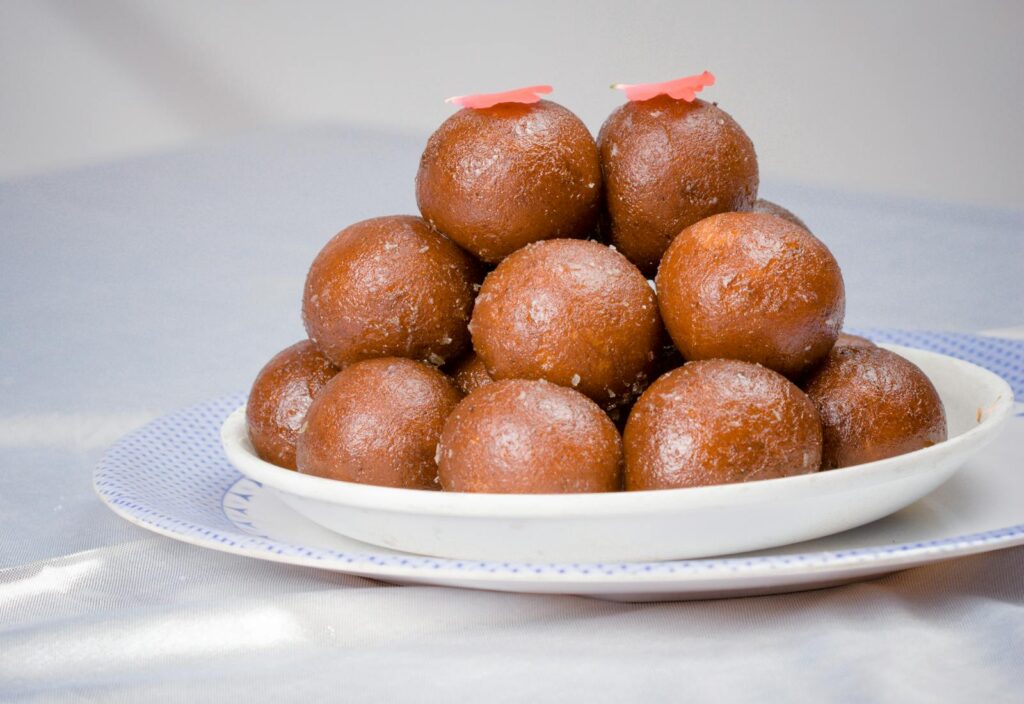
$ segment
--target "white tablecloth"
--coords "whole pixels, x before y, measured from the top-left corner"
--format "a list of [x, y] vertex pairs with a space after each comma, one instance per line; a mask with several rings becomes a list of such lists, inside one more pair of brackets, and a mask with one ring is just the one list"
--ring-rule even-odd
[[[384, 585], [367, 580], [241, 558], [177, 543], [133, 527], [107, 511], [91, 493], [90, 471], [106, 446], [122, 433], [179, 406], [246, 387], [266, 358], [302, 336], [298, 308], [305, 269], [323, 242], [347, 223], [370, 216], [415, 211], [411, 185], [423, 139], [329, 127], [253, 135], [182, 152], [0, 185], [0, 688], [0, 700], [197, 701], [217, 700], [506, 701], [1021, 701], [1024, 687], [1024, 548], [941, 563], [855, 585], [799, 594], [705, 602], [628, 605], [584, 599]], [[974, 330], [1019, 326], [1024, 288], [1024, 213], [932, 204], [774, 183], [767, 175], [762, 191], [799, 213], [834, 251], [847, 279], [849, 325]]]

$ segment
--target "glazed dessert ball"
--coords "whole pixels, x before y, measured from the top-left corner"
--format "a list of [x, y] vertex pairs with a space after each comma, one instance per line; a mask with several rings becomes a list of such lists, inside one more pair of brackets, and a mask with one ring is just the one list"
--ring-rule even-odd
[[579, 390], [607, 409], [627, 403], [643, 389], [662, 341], [661, 326], [654, 294], [637, 268], [612, 248], [592, 241], [559, 239], [532, 244], [508, 257], [486, 278], [477, 299], [471, 325], [473, 345], [493, 379], [542, 379]]
[[296, 469], [296, 439], [312, 401], [327, 383], [339, 371], [307, 339], [289, 347], [274, 356], [259, 372], [249, 393], [246, 410], [246, 418], [250, 440], [259, 458], [288, 469]]
[[462, 109], [445, 121], [430, 138], [422, 156], [416, 180], [417, 203], [424, 218], [484, 262], [494, 263], [529, 243], [546, 239], [591, 236], [597, 219], [601, 189], [601, 178], [596, 145], [588, 129], [572, 112], [553, 102], [542, 101], [533, 104], [503, 103], [484, 109]]
[[622, 447], [618, 432], [609, 418], [593, 401], [573, 390], [543, 381], [523, 380], [502, 380], [483, 386], [466, 397], [454, 410], [445, 424], [437, 450], [440, 485], [447, 491], [490, 493], [573, 493], [617, 491], [621, 481]]
[[758, 365], [739, 361], [715, 359], [688, 363], [654, 381], [634, 406], [623, 436], [626, 463], [625, 484], [627, 490], [663, 489], [743, 482], [817, 472], [821, 460], [822, 430], [813, 404], [801, 390], [781, 375]]
[[825, 245], [804, 229], [776, 216], [748, 212], [719, 214], [696, 223], [679, 234], [666, 253], [657, 274], [658, 299], [663, 320], [673, 341], [687, 360], [724, 358], [755, 362], [794, 378], [825, 357], [835, 342], [842, 327], [845, 305], [844, 285], [839, 266]]
[[809, 229], [803, 221], [793, 213], [787, 209], [771, 201], [763, 199], [758, 199], [753, 203], [752, 212], [763, 213], [780, 217], [796, 225], [809, 231]]
[[803, 386], [817, 408], [822, 421], [824, 434], [823, 469], [841, 468], [896, 456], [942, 442], [948, 437], [943, 404], [928, 377], [913, 363], [894, 353], [878, 347], [837, 346]]
[[297, 444], [298, 472], [339, 480], [392, 487], [419, 489], [438, 489], [435, 449], [445, 420], [462, 396], [445, 375], [430, 365], [403, 358], [381, 358], [355, 363], [341, 372], [324, 387], [311, 406]]
[[601, 128], [598, 140], [611, 242], [645, 273], [653, 275], [663, 254], [673, 239], [685, 228], [713, 214], [730, 211], [750, 210], [757, 196], [758, 166], [753, 144], [738, 124], [725, 112], [715, 105], [699, 100], [688, 102], [662, 95], [645, 101], [625, 103], [612, 113]]
[[475, 263], [463, 251], [416, 216], [390, 216], [361, 221], [341, 231], [319, 252], [307, 275], [303, 300], [303, 319], [310, 338], [335, 365], [342, 367], [362, 359], [387, 356], [398, 356], [428, 361], [437, 366], [460, 355], [470, 343], [467, 327], [480, 274]]
[[864, 337], [851, 334], [845, 332], [841, 332], [836, 341], [834, 347], [846, 346], [859, 347], [876, 347], [876, 345], [870, 340]]
[[462, 393], [467, 395], [473, 391], [493, 381], [480, 357], [475, 353], [470, 353], [452, 369], [452, 377]]

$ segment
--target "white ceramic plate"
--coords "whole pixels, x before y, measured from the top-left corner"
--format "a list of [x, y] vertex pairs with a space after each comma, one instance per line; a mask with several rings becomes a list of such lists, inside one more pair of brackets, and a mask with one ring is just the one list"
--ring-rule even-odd
[[[1024, 544], [1024, 406], [1020, 405], [992, 443], [968, 459], [962, 470], [928, 496], [881, 520], [818, 540], [737, 556], [666, 562], [577, 563], [535, 563], [451, 560], [410, 555], [361, 543], [322, 528], [284, 505], [275, 491], [240, 475], [223, 455], [218, 432], [224, 420], [244, 399], [244, 393], [218, 398], [162, 417], [118, 440], [95, 469], [94, 484], [98, 495], [115, 513], [144, 528], [186, 543], [249, 557], [370, 577], [385, 581], [532, 593], [569, 594], [633, 601], [726, 597], [812, 589], [854, 581], [955, 557]], [[985, 365], [1009, 380], [1019, 394], [1024, 394], [1024, 343], [955, 333], [879, 330], [861, 332], [872, 337], [940, 351]]]
[[229, 416], [220, 433], [226, 455], [241, 473], [276, 492], [282, 503], [316, 523], [344, 536], [394, 550], [460, 560], [563, 562], [661, 561], [717, 556], [766, 549], [827, 536], [875, 521], [915, 502], [946, 481], [969, 458], [993, 440], [1013, 407], [1013, 394], [1007, 383], [993, 373], [967, 362], [932, 352], [889, 346], [921, 367], [934, 383], [945, 405], [949, 427], [949, 441], [901, 456], [846, 469], [787, 478], [709, 487], [655, 491], [564, 495], [498, 495], [433, 492], [369, 486], [302, 475], [262, 461], [254, 453], [246, 431], [244, 406]]

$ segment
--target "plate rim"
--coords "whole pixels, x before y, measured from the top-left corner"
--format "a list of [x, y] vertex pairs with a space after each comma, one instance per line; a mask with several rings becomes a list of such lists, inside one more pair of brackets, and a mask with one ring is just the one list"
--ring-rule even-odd
[[[875, 545], [839, 551], [822, 551], [763, 556], [731, 556], [649, 563], [507, 563], [436, 558], [411, 555], [396, 556], [354, 552], [345, 553], [303, 548], [269, 538], [263, 539], [244, 533], [225, 513], [225, 517], [239, 533], [229, 533], [228, 540], [206, 537], [171, 526], [180, 520], [157, 511], [158, 520], [152, 520], [121, 503], [99, 484], [111, 474], [111, 465], [132, 437], [156, 432], [177, 417], [213, 405], [240, 402], [245, 395], [238, 393], [205, 401], [161, 416], [123, 437], [107, 451], [93, 473], [93, 487], [100, 499], [116, 514], [135, 525], [171, 538], [233, 554], [372, 577], [434, 581], [455, 580], [527, 585], [568, 583], [593, 586], [686, 587], [720, 581], [725, 578], [747, 582], [759, 579], [804, 576], [807, 582], [827, 576], [864, 572], [866, 566], [876, 575], [922, 564], [1024, 544], [1024, 522], [982, 532], [893, 545]], [[294, 548], [317, 554], [303, 555], [290, 553]], [[236, 476], [232, 486], [245, 477], [232, 468]], [[190, 528], [203, 528], [189, 521]]]
[[[370, 553], [351, 553], [344, 559], [318, 548], [302, 548], [314, 553], [323, 553], [325, 557], [298, 555], [270, 548], [271, 543], [291, 548], [299, 548], [273, 539], [238, 533], [242, 540], [234, 544], [177, 531], [125, 510], [96, 489], [100, 499], [115, 513], [134, 525], [166, 537], [190, 544], [231, 554], [281, 563], [372, 577], [418, 580], [464, 580], [523, 585], [550, 584], [569, 584], [607, 587], [696, 586], [720, 581], [724, 573], [733, 579], [755, 580], [771, 577], [806, 576], [809, 582], [818, 577], [839, 578], [869, 566], [871, 574], [887, 573], [944, 560], [1024, 545], [1024, 523], [982, 532], [926, 541], [855, 549], [765, 556], [701, 558], [651, 563], [585, 563], [561, 565], [560, 569], [535, 569], [552, 567], [560, 563], [492, 562], [429, 557], [410, 554], [388, 555], [383, 560]], [[474, 566], [486, 564], [490, 567], [473, 570]], [[624, 564], [635, 569], [621, 569]]]

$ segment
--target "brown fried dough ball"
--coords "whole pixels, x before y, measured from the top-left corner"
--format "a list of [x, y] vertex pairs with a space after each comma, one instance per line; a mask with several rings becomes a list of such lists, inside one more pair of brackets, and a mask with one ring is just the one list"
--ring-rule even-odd
[[452, 369], [451, 376], [462, 393], [468, 394], [480, 387], [493, 382], [481, 358], [474, 352], [466, 356]]
[[895, 353], [878, 347], [837, 346], [803, 386], [817, 408], [822, 421], [824, 434], [823, 469], [841, 468], [896, 456], [942, 442], [948, 437], [944, 407], [931, 381], [915, 364]]
[[811, 231], [802, 220], [789, 210], [771, 201], [763, 199], [757, 199], [751, 208], [752, 212], [763, 213], [780, 217], [806, 230]]
[[627, 490], [659, 489], [702, 486], [776, 478], [818, 471], [821, 459], [822, 433], [816, 409], [804, 393], [784, 377], [761, 366], [740, 361], [715, 359], [688, 363], [656, 380], [634, 405], [623, 436], [626, 462], [625, 485]]
[[611, 242], [646, 274], [653, 274], [670, 243], [683, 229], [704, 218], [717, 213], [751, 209], [757, 196], [758, 166], [753, 144], [733, 118], [715, 105], [699, 100], [689, 102], [659, 95], [649, 100], [623, 104], [612, 113], [602, 127], [598, 138]]
[[495, 263], [528, 243], [546, 239], [582, 237], [593, 235], [599, 210], [601, 179], [596, 144], [586, 126], [570, 110], [548, 100], [532, 104], [504, 103], [485, 109], [462, 109], [445, 121], [430, 138], [422, 155], [416, 181], [417, 202], [424, 218], [484, 262]]
[[249, 437], [258, 456], [271, 463], [290, 469], [296, 469], [295, 448], [298, 434], [310, 405], [317, 394], [338, 371], [308, 340], [303, 340], [278, 353], [261, 369], [252, 386], [247, 402], [246, 415]]
[[660, 310], [668, 332], [687, 360], [722, 358], [756, 362], [794, 379], [824, 358], [835, 342], [842, 327], [845, 308], [845, 292], [840, 268], [826, 246], [809, 232], [781, 218], [760, 213], [740, 212], [715, 215], [684, 229], [666, 253], [656, 278]]
[[363, 359], [388, 356], [400, 356], [441, 364], [462, 354], [470, 342], [467, 326], [475, 295], [474, 286], [479, 280], [478, 265], [456, 245], [416, 216], [390, 216], [361, 221], [341, 231], [319, 252], [307, 275], [303, 301], [303, 320], [311, 340], [338, 367]]
[[403, 358], [380, 358], [355, 363], [341, 372], [322, 390], [310, 408], [297, 445], [298, 472], [339, 480], [392, 487], [420, 489], [438, 489], [435, 449], [445, 420], [462, 396], [445, 374], [426, 364]]
[[612, 248], [592, 241], [570, 240], [551, 240], [530, 245], [510, 256], [486, 277], [477, 300], [471, 324], [474, 348], [494, 379], [518, 378], [543, 379], [579, 390], [607, 409], [626, 404], [644, 388], [662, 340], [661, 326], [654, 294], [638, 269]]
[[876, 345], [870, 340], [864, 337], [842, 332], [841, 332], [836, 341], [835, 347], [843, 346], [862, 347], [875, 347]]
[[593, 401], [576, 391], [543, 381], [525, 380], [502, 380], [483, 386], [466, 397], [454, 410], [446, 423], [438, 447], [439, 474], [442, 487], [447, 491], [497, 493], [572, 493], [617, 491], [621, 481], [622, 449], [618, 432], [609, 418]]

